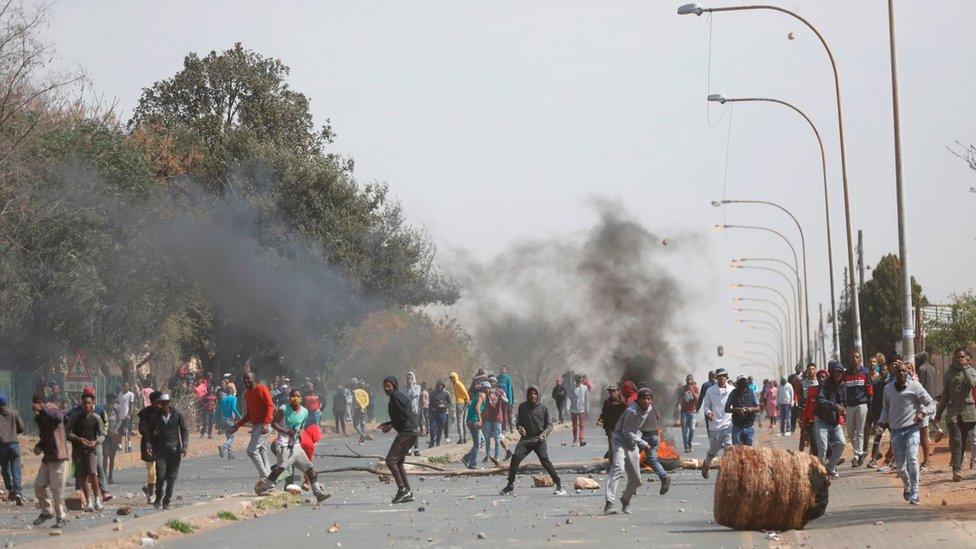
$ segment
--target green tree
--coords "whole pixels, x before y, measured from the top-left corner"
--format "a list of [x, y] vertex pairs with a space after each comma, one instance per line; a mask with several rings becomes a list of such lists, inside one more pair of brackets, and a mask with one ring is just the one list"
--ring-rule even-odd
[[966, 348], [976, 343], [976, 295], [971, 290], [960, 295], [953, 295], [951, 301], [951, 313], [948, 318], [936, 319], [927, 327], [929, 332], [926, 341], [926, 345], [942, 354], [950, 354], [955, 348]]
[[[866, 281], [859, 293], [861, 313], [863, 348], [865, 353], [870, 354], [881, 352], [889, 355], [893, 353], [897, 342], [901, 341], [901, 332], [900, 261], [896, 255], [888, 254], [881, 258], [872, 272], [870, 280]], [[841, 306], [839, 328], [845, 362], [853, 349], [853, 334], [849, 323], [850, 307], [849, 301]], [[913, 303], [926, 304], [927, 300], [922, 293], [922, 289], [912, 276], [912, 289]]]

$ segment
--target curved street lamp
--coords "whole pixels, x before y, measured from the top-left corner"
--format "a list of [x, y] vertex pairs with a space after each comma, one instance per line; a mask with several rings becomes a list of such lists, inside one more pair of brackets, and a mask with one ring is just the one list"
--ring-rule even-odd
[[[781, 7], [770, 5], [754, 5], [732, 6], [713, 8], [703, 8], [693, 3], [680, 6], [676, 12], [680, 15], [701, 15], [705, 13], [713, 13], [729, 11], [764, 10], [776, 11], [791, 16], [805, 25], [817, 36], [824, 48], [830, 62], [834, 80], [834, 92], [836, 103], [842, 178], [843, 182], [845, 213], [845, 224], [847, 243], [848, 266], [849, 272], [855, 273], [852, 219], [850, 200], [850, 191], [848, 177], [842, 105], [838, 71], [836, 61], [832, 52], [824, 37], [816, 27], [806, 19], [792, 11]], [[859, 306], [859, 296], [855, 285], [854, 290], [850, 292], [851, 300], [851, 318], [855, 351], [863, 355], [863, 347]]]
[[[777, 303], [771, 300], [761, 298], [741, 297], [733, 297], [732, 299], [734, 307], [741, 303], [758, 303], [767, 304], [772, 306], [779, 311], [785, 324], [787, 341], [792, 341], [792, 336], [797, 333], [793, 328], [789, 313], [785, 310]], [[738, 309], [744, 311], [745, 309]]]
[[[802, 303], [793, 281], [790, 277], [780, 271], [779, 270], [767, 267], [743, 265], [736, 266], [736, 270], [753, 270], [771, 272], [776, 274], [783, 278], [791, 289], [795, 305], [794, 309], [796, 310], [798, 326], [801, 324], [800, 312], [802, 307]], [[801, 343], [799, 340], [797, 343], [798, 347]], [[745, 287], [748, 285], [740, 285], [741, 287]]]
[[[766, 102], [786, 106], [801, 116], [812, 130], [818, 143], [820, 153], [823, 184], [824, 204], [829, 281], [832, 318], [835, 319], [833, 323], [833, 358], [837, 357], [839, 352], [834, 276], [829, 197], [829, 188], [827, 178], [825, 148], [819, 131], [810, 118], [800, 109], [791, 103], [780, 99], [757, 97], [735, 98], [727, 98], [723, 95], [718, 93], [708, 95], [707, 100], [723, 104], [727, 102], [731, 103], [738, 102]], [[806, 265], [806, 258], [804, 254], [804, 265]]]
[[782, 329], [775, 324], [761, 319], [755, 319], [749, 318], [745, 319], [737, 318], [734, 322], [744, 324], [750, 329], [761, 329], [761, 327], [765, 327], [772, 331], [777, 337], [777, 341], [782, 349], [781, 354], [783, 361], [782, 367], [785, 372], [787, 363], [792, 361], [787, 355], [789, 348], [785, 343], [783, 335]]

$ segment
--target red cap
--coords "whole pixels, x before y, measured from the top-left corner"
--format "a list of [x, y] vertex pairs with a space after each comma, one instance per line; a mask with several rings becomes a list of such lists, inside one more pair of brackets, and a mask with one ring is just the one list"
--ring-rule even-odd
[[82, 392], [83, 396], [90, 396], [95, 397], [95, 392], [94, 387], [88, 386], [84, 388]]

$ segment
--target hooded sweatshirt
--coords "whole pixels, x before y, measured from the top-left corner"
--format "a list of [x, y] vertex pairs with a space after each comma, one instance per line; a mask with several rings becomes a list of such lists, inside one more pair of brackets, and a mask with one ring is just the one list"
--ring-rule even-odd
[[452, 371], [449, 375], [449, 379], [453, 385], [455, 398], [455, 402], [458, 404], [462, 404], [466, 405], [470, 403], [471, 399], [467, 390], [463, 383], [460, 382], [458, 374]]
[[621, 384], [620, 389], [620, 393], [623, 398], [625, 403], [629, 405], [637, 400], [637, 389], [635, 384], [631, 381], [626, 381]]
[[948, 422], [955, 423], [959, 420], [963, 422], [976, 422], [976, 406], [974, 408], [973, 389], [976, 384], [976, 370], [972, 367], [965, 367], [954, 362], [945, 374], [942, 392], [938, 407], [937, 416], [941, 417], [943, 412], [948, 413]]
[[512, 378], [506, 373], [500, 373], [497, 377], [498, 386], [505, 393], [507, 400], [510, 405], [514, 402], [514, 395]]
[[531, 386], [527, 389], [526, 396], [526, 400], [518, 406], [516, 426], [525, 429], [525, 434], [522, 438], [522, 440], [536, 438], [542, 435], [548, 436], [552, 430], [553, 426], [550, 420], [548, 410], [540, 401], [535, 404], [530, 403], [528, 396], [530, 392], [534, 392], [538, 397], [539, 393], [537, 387]]
[[398, 382], [395, 376], [389, 376], [384, 379], [384, 382], [390, 382], [394, 389], [390, 396], [388, 407], [388, 412], [390, 419], [389, 424], [399, 433], [416, 433], [418, 423], [416, 414], [413, 410], [409, 397], [398, 389]]
[[626, 408], [617, 423], [613, 432], [612, 437], [614, 444], [618, 444], [630, 451], [634, 450], [639, 447], [644, 448], [648, 448], [648, 443], [641, 438], [644, 431], [651, 431], [654, 427], [644, 424], [652, 422], [657, 418], [652, 419], [652, 407], [643, 410], [638, 403], [634, 402]]
[[420, 385], [416, 383], [416, 378], [414, 372], [408, 372], [406, 378], [406, 384], [401, 391], [409, 398], [411, 407], [414, 414], [420, 414], [420, 396], [421, 390]]
[[432, 412], [447, 412], [451, 406], [450, 394], [445, 389], [444, 382], [438, 381], [435, 386], [434, 391], [430, 393], [430, 403], [429, 407]]
[[[840, 413], [836, 405], [845, 405], [846, 401], [846, 388], [843, 380], [835, 383], [832, 377], [828, 377], [820, 387], [817, 395], [816, 410], [816, 417], [825, 424], [831, 426], [836, 426], [840, 424]], [[836, 371], [840, 366], [832, 365], [831, 372]]]

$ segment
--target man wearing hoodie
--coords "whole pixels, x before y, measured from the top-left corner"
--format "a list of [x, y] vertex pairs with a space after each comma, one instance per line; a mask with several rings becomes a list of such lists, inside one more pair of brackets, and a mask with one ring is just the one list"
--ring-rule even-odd
[[16, 409], [8, 408], [7, 396], [0, 390], [0, 466], [4, 483], [9, 493], [8, 497], [10, 501], [14, 501], [18, 505], [23, 506], [23, 497], [21, 491], [21, 472], [20, 449], [18, 436], [25, 432], [26, 426]]
[[[399, 390], [408, 397], [412, 410], [417, 419], [418, 424], [417, 426], [419, 434], [423, 432], [423, 428], [420, 424], [421, 413], [420, 406], [421, 386], [416, 382], [416, 377], [413, 371], [408, 371], [406, 377], [406, 385]], [[414, 446], [412, 451], [415, 456], [420, 456], [419, 445], [419, 436], [414, 439]]]
[[531, 385], [526, 392], [526, 401], [520, 404], [517, 413], [516, 426], [521, 438], [517, 445], [509, 468], [507, 485], [500, 491], [503, 496], [514, 492], [514, 484], [520, 462], [531, 452], [535, 452], [542, 466], [551, 477], [555, 485], [554, 495], [565, 495], [566, 491], [562, 487], [560, 478], [548, 456], [546, 440], [553, 428], [547, 408], [540, 403], [539, 390]]
[[973, 389], [976, 385], [976, 370], [968, 362], [969, 354], [965, 349], [959, 348], [954, 351], [953, 363], [945, 374], [939, 403], [936, 414], [936, 423], [940, 422], [943, 412], [948, 413], [947, 424], [949, 435], [949, 443], [954, 482], [961, 482], [961, 468], [965, 452], [965, 447], [976, 421], [976, 406], [974, 406]]
[[407, 454], [416, 446], [417, 440], [418, 419], [410, 399], [405, 393], [398, 390], [398, 383], [395, 376], [387, 376], [383, 382], [384, 392], [389, 396], [388, 413], [390, 421], [380, 424], [379, 428], [383, 433], [387, 433], [391, 430], [396, 430], [397, 434], [387, 454], [385, 462], [397, 485], [398, 491], [391, 503], [404, 503], [413, 501], [414, 497], [410, 488], [406, 472], [403, 466]]
[[565, 404], [567, 397], [567, 393], [562, 376], [556, 377], [556, 383], [552, 391], [551, 395], [555, 402], [558, 416], [558, 421], [560, 424], [564, 423]]
[[515, 404], [512, 379], [508, 372], [508, 366], [502, 365], [497, 379], [499, 388], [505, 393], [507, 401], [504, 408], [504, 419], [503, 430], [506, 425], [509, 433], [513, 432], [515, 419], [512, 412]]
[[466, 444], [467, 429], [466, 424], [467, 408], [471, 401], [469, 394], [466, 387], [460, 380], [457, 372], [450, 372], [449, 379], [453, 387], [455, 398], [455, 419], [458, 438], [457, 444]]
[[441, 380], [437, 380], [434, 391], [430, 393], [429, 406], [429, 418], [430, 422], [429, 435], [430, 438], [428, 447], [440, 446], [443, 433], [445, 432], [448, 419], [448, 412], [451, 408], [451, 402], [449, 393], [445, 389], [445, 385]]
[[[613, 456], [606, 486], [604, 514], [615, 514], [613, 506], [616, 496], [616, 491], [622, 476], [626, 472], [628, 482], [621, 496], [622, 511], [628, 515], [631, 501], [641, 483], [640, 474], [639, 451], [650, 449], [649, 443], [642, 438], [642, 432], [652, 430], [656, 420], [656, 413], [651, 409], [652, 393], [649, 388], [639, 389], [637, 400], [626, 409], [616, 425], [612, 438]], [[666, 476], [662, 480], [660, 493], [664, 494], [668, 490], [670, 478]]]
[[[828, 368], [829, 376], [818, 391], [816, 405], [816, 422], [818, 458], [826, 467], [830, 478], [837, 478], [836, 466], [841, 458], [846, 443], [841, 423], [846, 411], [846, 388], [843, 380], [844, 369], [838, 361], [831, 361]], [[828, 444], [831, 451], [829, 459], [827, 458]]]
[[587, 442], [584, 439], [586, 417], [588, 410], [588, 388], [583, 382], [583, 376], [577, 374], [574, 378], [574, 385], [573, 390], [569, 393], [570, 403], [570, 413], [573, 430], [573, 444], [578, 443], [580, 447], [586, 446]]

